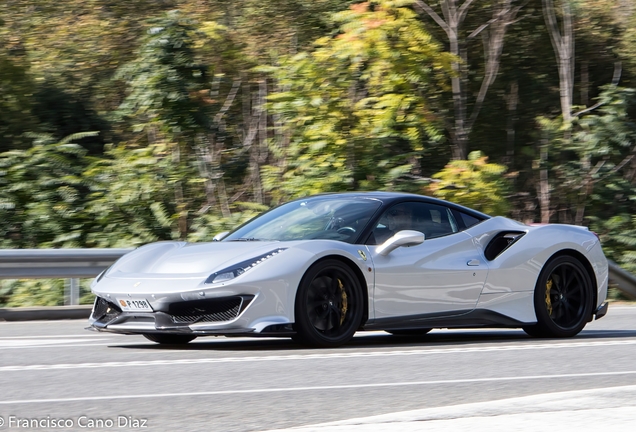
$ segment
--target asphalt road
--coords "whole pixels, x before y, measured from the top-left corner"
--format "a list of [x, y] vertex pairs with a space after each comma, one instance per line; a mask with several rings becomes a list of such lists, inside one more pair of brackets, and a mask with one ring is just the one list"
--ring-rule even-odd
[[[613, 306], [605, 318], [589, 324], [578, 337], [565, 340], [545, 340], [528, 338], [521, 330], [436, 330], [421, 338], [400, 338], [382, 332], [359, 333], [349, 345], [338, 349], [322, 350], [305, 349], [286, 339], [201, 338], [182, 348], [163, 347], [136, 336], [125, 336], [87, 332], [83, 321], [15, 322], [0, 323], [0, 424], [0, 430], [71, 430], [246, 431], [287, 428], [425, 408], [432, 408], [559, 392], [636, 385], [636, 306]], [[40, 423], [36, 428], [24, 427], [34, 419]], [[54, 427], [60, 419], [63, 427]]]

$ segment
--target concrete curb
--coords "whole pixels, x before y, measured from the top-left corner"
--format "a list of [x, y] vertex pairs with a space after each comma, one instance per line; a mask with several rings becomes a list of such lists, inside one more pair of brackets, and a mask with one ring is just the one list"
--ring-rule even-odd
[[85, 319], [89, 317], [92, 309], [92, 305], [82, 305], [80, 306], [65, 306], [41, 307], [0, 308], [0, 321], [22, 321], [45, 320]]
[[636, 407], [633, 401], [636, 394], [636, 385], [548, 393], [505, 399], [399, 412], [360, 418], [267, 431], [270, 432], [425, 432], [436, 432], [457, 431], [476, 432], [507, 431], [532, 432], [547, 430], [572, 431], [592, 431], [605, 430], [625, 432], [633, 431], [633, 414]]

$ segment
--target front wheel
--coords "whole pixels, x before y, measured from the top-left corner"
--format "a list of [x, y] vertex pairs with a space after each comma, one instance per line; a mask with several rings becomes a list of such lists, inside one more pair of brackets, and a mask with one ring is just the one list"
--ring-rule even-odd
[[562, 255], [549, 261], [541, 272], [535, 288], [534, 299], [535, 310], [537, 317], [537, 325], [524, 327], [524, 331], [533, 337], [572, 337], [579, 333], [585, 326], [592, 314], [593, 289], [591, 278], [587, 270], [578, 259], [571, 256]]
[[196, 336], [187, 335], [171, 334], [158, 334], [143, 334], [144, 337], [149, 340], [161, 344], [186, 344], [195, 339]]
[[364, 309], [362, 288], [358, 279], [352, 269], [341, 261], [329, 259], [317, 263], [307, 271], [300, 284], [295, 301], [295, 321], [294, 328], [297, 333], [294, 340], [307, 345], [318, 347], [335, 347], [345, 344], [351, 339], [361, 323]]

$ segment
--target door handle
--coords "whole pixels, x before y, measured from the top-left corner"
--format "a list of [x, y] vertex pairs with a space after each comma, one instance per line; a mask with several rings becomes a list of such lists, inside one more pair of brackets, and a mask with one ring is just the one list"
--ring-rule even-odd
[[469, 266], [479, 266], [481, 264], [480, 260], [476, 259], [472, 259], [467, 262], [468, 267]]

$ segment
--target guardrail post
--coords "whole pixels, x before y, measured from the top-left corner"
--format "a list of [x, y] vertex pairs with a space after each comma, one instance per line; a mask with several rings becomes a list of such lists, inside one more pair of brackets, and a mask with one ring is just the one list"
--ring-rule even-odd
[[77, 278], [66, 279], [65, 288], [65, 305], [79, 305], [80, 301], [79, 302], [80, 296], [80, 280]]

